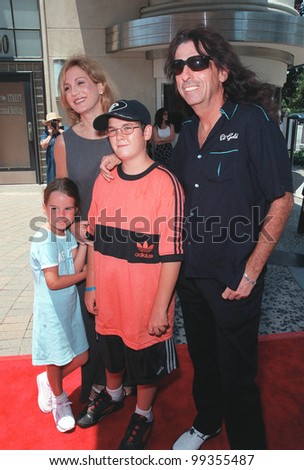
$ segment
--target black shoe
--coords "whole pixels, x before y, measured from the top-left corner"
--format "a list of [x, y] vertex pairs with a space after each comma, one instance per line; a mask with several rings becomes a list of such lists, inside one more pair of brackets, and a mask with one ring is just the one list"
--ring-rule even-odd
[[87, 428], [92, 426], [96, 424], [103, 418], [109, 414], [118, 410], [122, 408], [123, 404], [123, 399], [119, 401], [113, 401], [110, 395], [103, 388], [94, 400], [88, 403], [88, 404], [80, 414], [77, 419], [77, 424], [82, 428]]
[[148, 422], [147, 418], [134, 412], [132, 416], [126, 432], [124, 437], [120, 443], [119, 450], [142, 450], [144, 449], [151, 432], [152, 431], [153, 421]]

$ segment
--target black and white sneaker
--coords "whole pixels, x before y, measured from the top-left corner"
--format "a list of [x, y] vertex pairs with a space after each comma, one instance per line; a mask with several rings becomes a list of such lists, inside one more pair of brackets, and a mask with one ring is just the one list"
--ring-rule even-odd
[[93, 401], [89, 402], [87, 406], [83, 410], [80, 414], [77, 419], [77, 424], [82, 428], [87, 428], [92, 426], [96, 424], [109, 414], [115, 412], [123, 407], [123, 398], [119, 401], [114, 401], [104, 388], [103, 388]]
[[147, 418], [134, 412], [132, 416], [124, 437], [120, 443], [119, 450], [143, 450], [151, 433], [154, 421], [148, 421]]
[[199, 450], [203, 443], [209, 439], [219, 434], [222, 428], [220, 428], [213, 434], [203, 434], [198, 431], [193, 427], [182, 434], [173, 445], [173, 450]]

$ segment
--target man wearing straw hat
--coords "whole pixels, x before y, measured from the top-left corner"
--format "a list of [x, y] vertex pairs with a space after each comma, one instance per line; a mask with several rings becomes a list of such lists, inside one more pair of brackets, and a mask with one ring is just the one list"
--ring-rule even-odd
[[46, 150], [47, 177], [47, 184], [52, 181], [55, 177], [55, 171], [54, 148], [54, 144], [57, 137], [67, 129], [63, 126], [59, 126], [63, 118], [55, 112], [51, 112], [46, 115], [46, 119], [42, 121], [42, 124], [46, 126], [44, 131], [40, 137], [40, 145], [43, 150]]

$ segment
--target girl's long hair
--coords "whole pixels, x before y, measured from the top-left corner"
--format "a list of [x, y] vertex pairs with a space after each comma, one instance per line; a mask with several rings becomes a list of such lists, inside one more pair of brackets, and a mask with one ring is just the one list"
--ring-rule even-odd
[[70, 197], [74, 199], [75, 205], [78, 215], [81, 211], [81, 204], [80, 197], [77, 185], [68, 177], [62, 178], [56, 178], [49, 183], [45, 189], [43, 195], [43, 201], [46, 206], [50, 196], [53, 192], [57, 191], [65, 194]]
[[168, 112], [168, 118], [167, 121], [166, 120], [168, 126], [170, 126], [169, 112], [168, 111], [167, 108], [163, 107], [157, 110], [155, 114], [154, 125], [155, 125], [160, 128], [163, 120], [163, 116], [164, 112]]

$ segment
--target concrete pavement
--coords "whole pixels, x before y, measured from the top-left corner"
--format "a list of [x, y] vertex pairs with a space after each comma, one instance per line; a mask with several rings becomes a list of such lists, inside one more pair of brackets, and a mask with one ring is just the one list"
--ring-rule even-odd
[[31, 226], [35, 222], [34, 218], [43, 216], [41, 207], [44, 185], [0, 185], [0, 217], [2, 228], [0, 251], [0, 285], [1, 293], [0, 316], [0, 356], [27, 354], [31, 354], [32, 313], [33, 299], [33, 285], [32, 276], [28, 261], [29, 257], [30, 237], [33, 233]]

